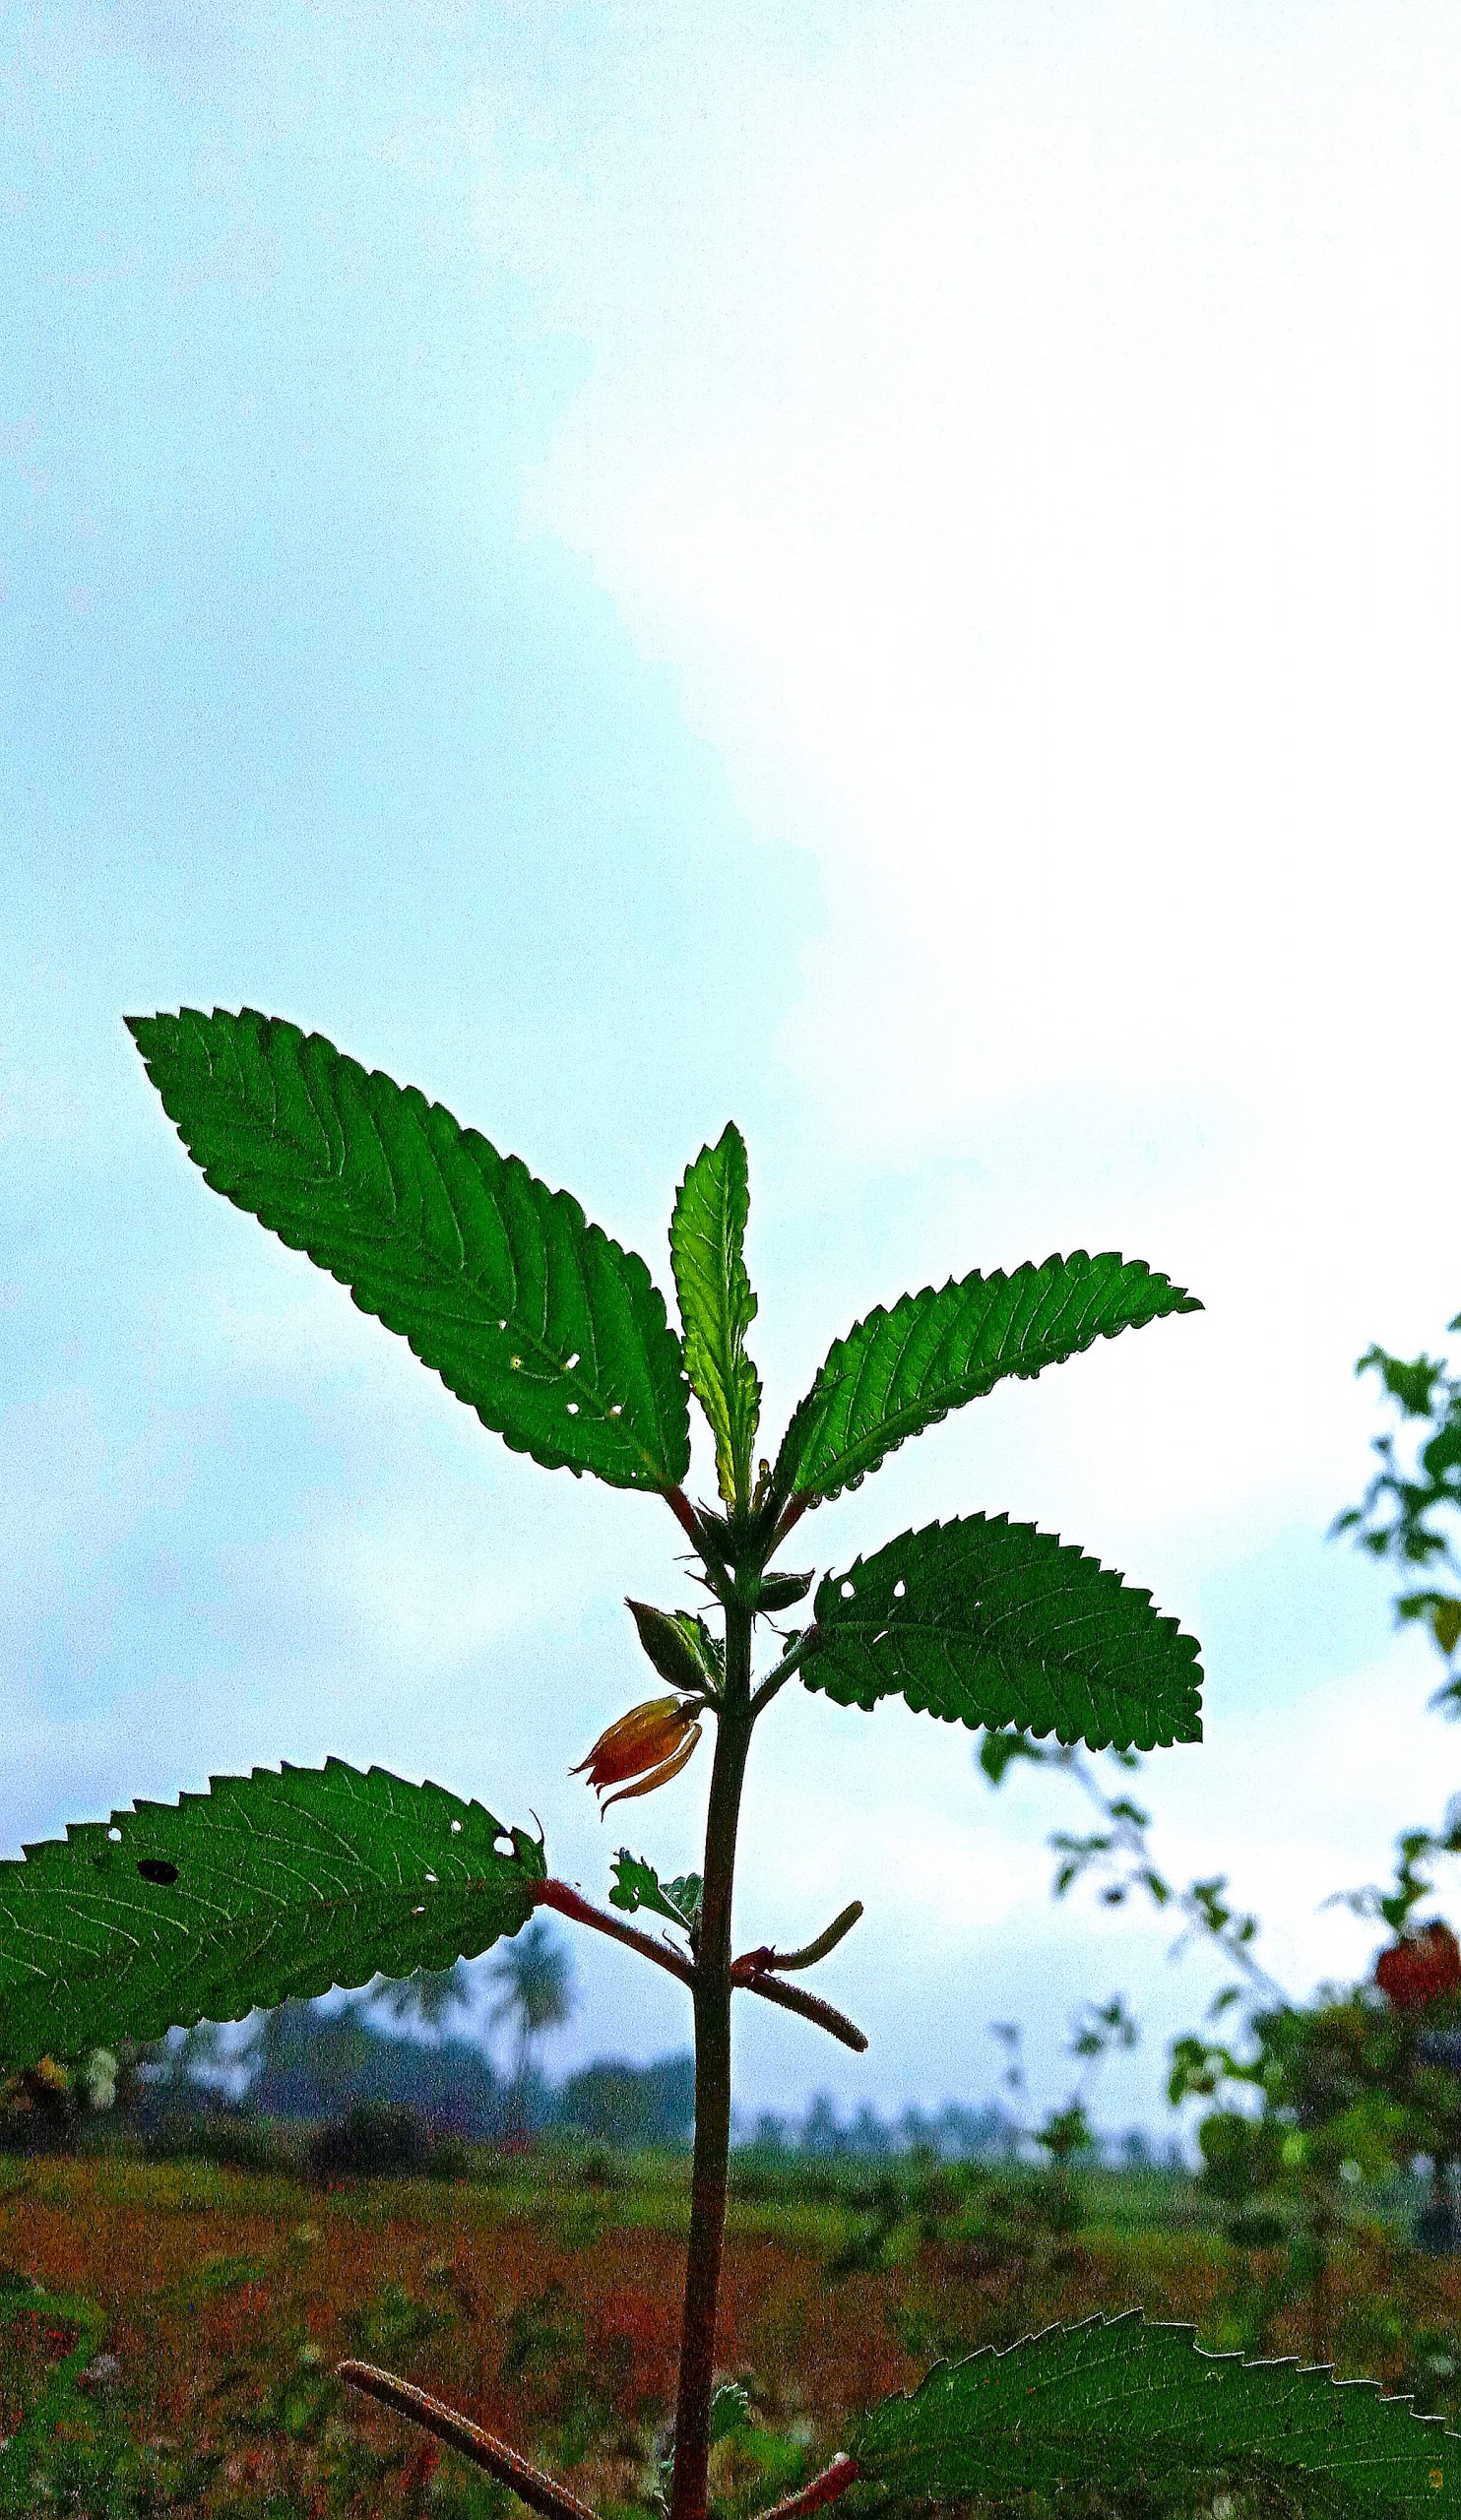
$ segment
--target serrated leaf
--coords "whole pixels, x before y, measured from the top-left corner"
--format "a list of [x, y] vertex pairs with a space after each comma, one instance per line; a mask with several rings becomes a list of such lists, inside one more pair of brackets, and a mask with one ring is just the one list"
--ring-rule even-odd
[[643, 1909], [662, 1916], [690, 1934], [698, 1927], [703, 1885], [701, 1875], [689, 1874], [662, 1883], [655, 1869], [646, 1861], [621, 1848], [613, 1861], [613, 1885], [608, 1893], [610, 1904], [631, 1915]]
[[1198, 1300], [1139, 1260], [1078, 1252], [1011, 1272], [973, 1273], [962, 1281], [905, 1295], [891, 1309], [877, 1308], [834, 1345], [788, 1428], [773, 1475], [772, 1493], [779, 1505], [802, 1497], [810, 1507], [857, 1485], [894, 1448], [1009, 1376], [1029, 1378], [1097, 1342], [1174, 1312], [1202, 1310]]
[[743, 2384], [724, 2381], [715, 2388], [709, 2411], [709, 2445], [712, 2450], [722, 2441], [751, 2426], [753, 2421], [749, 2394]]
[[545, 1467], [587, 1471], [617, 1486], [662, 1491], [677, 1484], [689, 1469], [688, 1399], [680, 1349], [646, 1264], [587, 1222], [576, 1200], [547, 1186], [435, 1102], [344, 1055], [322, 1037], [256, 1011], [125, 1018], [169, 1118], [210, 1185], [349, 1288], [355, 1304], [396, 1333], [493, 1432]]
[[705, 1148], [688, 1169], [674, 1204], [669, 1240], [684, 1338], [685, 1368], [715, 1437], [719, 1492], [728, 1504], [743, 1508], [750, 1502], [752, 1455], [759, 1421], [761, 1385], [743, 1342], [758, 1308], [743, 1262], [743, 1241], [748, 1216], [748, 1176], [745, 1145], [733, 1123], [729, 1123], [717, 1145]]
[[960, 2500], [1074, 2485], [1112, 2490], [1173, 2481], [1231, 2486], [1266, 2482], [1287, 2487], [1304, 2511], [1375, 2520], [1461, 2511], [1461, 2439], [1436, 2417], [1416, 2416], [1408, 2399], [1382, 2399], [1374, 2381], [1335, 2382], [1327, 2368], [1304, 2368], [1294, 2359], [1258, 2362], [1198, 2348], [1190, 2324], [1148, 2323], [1136, 2310], [1046, 2330], [1001, 2352], [987, 2347], [955, 2364], [937, 2364], [914, 2394], [886, 2399], [862, 2419], [851, 2446], [863, 2477], [847, 2501], [866, 2519]]
[[799, 1677], [844, 1704], [867, 1708], [896, 1692], [912, 1707], [972, 1728], [1012, 1729], [1095, 1748], [1151, 1748], [1201, 1739], [1199, 1648], [1175, 1619], [1154, 1610], [1151, 1597], [1074, 1546], [1031, 1526], [980, 1514], [905, 1534], [841, 1575], [828, 1574], [818, 1588]]
[[103, 1821], [71, 1823], [64, 1840], [39, 1842], [0, 1865], [0, 2059], [11, 2069], [121, 2038], [147, 2042], [202, 2020], [227, 2022], [286, 1999], [446, 1967], [517, 1931], [534, 1910], [534, 1885], [546, 1876], [541, 1846], [433, 1783], [412, 1785], [375, 1766], [363, 1774], [333, 1758], [321, 1769], [255, 1769], [248, 1778], [214, 1778], [207, 1793], [184, 1794], [176, 1804], [142, 1802]]

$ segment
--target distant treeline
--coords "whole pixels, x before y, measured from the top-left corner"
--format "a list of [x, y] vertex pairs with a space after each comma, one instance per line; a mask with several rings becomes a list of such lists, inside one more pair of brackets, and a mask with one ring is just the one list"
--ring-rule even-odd
[[[616, 2059], [597, 2060], [552, 2086], [535, 2071], [523, 2083], [499, 2073], [482, 2045], [451, 2034], [432, 2041], [387, 2028], [363, 2006], [288, 2003], [258, 2019], [242, 2042], [231, 2047], [213, 2033], [173, 2042], [140, 2068], [136, 2113], [145, 2126], [184, 2111], [316, 2124], [340, 2119], [354, 2107], [387, 2105], [412, 2110], [435, 2135], [490, 2141], [518, 2132], [563, 2131], [620, 2149], [687, 2146], [693, 2133], [693, 2060], [682, 2052], [640, 2066]], [[825, 2159], [871, 2159], [921, 2151], [943, 2160], [1014, 2160], [1028, 2150], [1020, 2128], [998, 2105], [946, 2106], [931, 2114], [913, 2108], [886, 2121], [865, 2104], [845, 2122], [828, 2097], [819, 2094], [799, 2118], [769, 2112], [737, 2120], [733, 2134], [738, 2150]], [[1166, 2158], [1146, 2136], [1135, 2130], [1105, 2149], [1109, 2158], [1138, 2169]]]
[[452, 2034], [433, 2042], [386, 2029], [358, 2006], [331, 2010], [314, 2003], [286, 2003], [265, 2016], [239, 2049], [219, 2041], [169, 2043], [167, 2053], [140, 2066], [136, 2114], [144, 2127], [184, 2110], [315, 2124], [340, 2118], [352, 2108], [390, 2106], [413, 2110], [433, 2134], [484, 2141], [558, 2127], [617, 2146], [676, 2146], [689, 2143], [693, 2127], [693, 2058], [686, 2052], [640, 2067], [616, 2060], [596, 2061], [553, 2088], [535, 2072], [520, 2080], [500, 2075], [482, 2046]]

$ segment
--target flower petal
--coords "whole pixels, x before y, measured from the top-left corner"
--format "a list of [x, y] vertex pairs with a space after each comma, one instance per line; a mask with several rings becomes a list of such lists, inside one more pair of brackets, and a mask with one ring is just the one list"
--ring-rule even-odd
[[701, 1725], [694, 1723], [688, 1737], [674, 1753], [641, 1781], [608, 1796], [601, 1807], [601, 1817], [613, 1802], [643, 1795], [669, 1781], [686, 1765], [701, 1736]]

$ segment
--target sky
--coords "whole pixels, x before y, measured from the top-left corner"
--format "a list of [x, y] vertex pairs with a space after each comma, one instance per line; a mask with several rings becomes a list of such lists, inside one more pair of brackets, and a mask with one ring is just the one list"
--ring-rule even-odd
[[[1354, 1361], [1369, 1344], [1438, 1354], [1461, 1300], [1461, 1188], [1451, 1144], [1461, 626], [1461, 22], [1430, 0], [955, 7], [928, 0], [637, 5], [23, 5], [6, 18], [0, 189], [0, 1846], [279, 1759], [373, 1761], [541, 1819], [553, 1868], [601, 1895], [617, 1846], [692, 1863], [709, 1767], [603, 1823], [571, 1763], [644, 1686], [623, 1596], [689, 1601], [665, 1510], [510, 1454], [340, 1288], [206, 1188], [155, 1100], [122, 1016], [214, 1004], [286, 1016], [448, 1106], [643, 1253], [667, 1293], [667, 1218], [686, 1162], [733, 1116], [750, 1144], [756, 1354], [776, 1434], [834, 1336], [904, 1289], [1077, 1248], [1144, 1257], [1206, 1306], [1134, 1333], [951, 1418], [797, 1533], [823, 1566], [952, 1511], [1010, 1510], [1118, 1567], [1202, 1641], [1206, 1737], [1145, 1763], [1157, 1856], [1177, 1878], [1225, 1871], [1292, 1991], [1367, 1967], [1374, 1932], [1323, 1898], [1387, 1871], [1393, 1841], [1461, 1784], [1427, 1639], [1392, 1629], [1388, 1573], [1324, 1534], [1363, 1488], [1387, 1415]], [[747, 2001], [735, 2028], [744, 2108], [977, 2103], [997, 2088], [996, 2019], [1024, 2022], [1037, 2101], [1064, 2098], [1071, 2009], [1123, 1991], [1146, 2035], [1097, 2089], [1096, 2117], [1163, 2127], [1166, 2042], [1196, 2021], [1215, 1977], [1152, 1915], [1049, 1900], [1048, 1830], [1083, 1825], [1070, 1790], [1026, 1770], [991, 1795], [964, 1733], [890, 1704], [869, 1717], [789, 1687], [755, 1745], [743, 1830], [737, 1940], [801, 1941], [856, 1896], [868, 1912], [817, 1980], [870, 2034], [861, 2059]], [[579, 2010], [545, 2066], [684, 2046], [679, 1990], [576, 1941]]]

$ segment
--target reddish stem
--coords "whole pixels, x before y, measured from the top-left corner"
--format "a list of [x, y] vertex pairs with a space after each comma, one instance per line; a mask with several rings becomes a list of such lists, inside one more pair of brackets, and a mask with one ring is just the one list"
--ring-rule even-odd
[[562, 1881], [550, 1878], [532, 1885], [536, 1904], [547, 1906], [573, 1922], [588, 1925], [649, 1958], [686, 1984], [692, 1984], [692, 1965], [672, 1948], [603, 1911]]
[[695, 1510], [681, 1487], [675, 1486], [664, 1491], [667, 1501], [698, 1553], [703, 1550], [704, 1539]]
[[828, 2467], [801, 2489], [758, 2516], [758, 2520], [799, 2520], [799, 2515], [808, 2513], [836, 2499], [863, 2474], [855, 2458], [840, 2452]]
[[813, 1499], [806, 1494], [794, 1499], [779, 1521], [772, 1544], [773, 1551], [781, 1546], [794, 1527], [805, 1512]]
[[758, 1955], [752, 1954], [731, 1964], [730, 1984], [748, 1989], [772, 2003], [792, 2011], [822, 2028], [856, 2052], [864, 2052], [868, 2046], [867, 2037], [849, 2017], [823, 1999], [792, 1985], [752, 1966]]
[[337, 2366], [338, 2377], [375, 2398], [449, 2444], [471, 2462], [495, 2477], [546, 2520], [599, 2520], [592, 2508], [506, 2444], [417, 2386], [372, 2364], [349, 2360]]
[[[569, 1920], [598, 1930], [650, 1959], [686, 1985], [693, 1985], [693, 1966], [671, 1947], [600, 1909], [567, 1884], [552, 1878], [533, 1885], [536, 1904], [548, 1906]], [[752, 1965], [759, 1955], [753, 1954], [731, 1964], [731, 1985], [741, 1986], [820, 2027], [856, 2052], [866, 2050], [867, 2037], [844, 2013], [822, 1999], [760, 1971]]]

